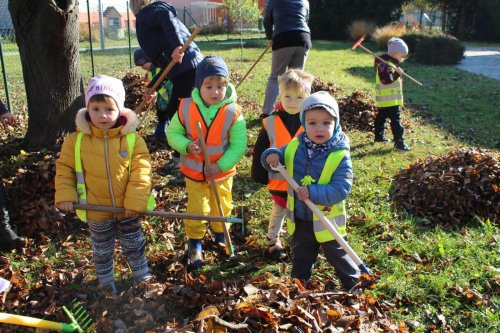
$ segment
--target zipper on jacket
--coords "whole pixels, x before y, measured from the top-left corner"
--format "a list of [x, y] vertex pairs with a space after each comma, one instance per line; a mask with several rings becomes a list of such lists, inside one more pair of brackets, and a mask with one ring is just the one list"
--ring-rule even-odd
[[[116, 208], [116, 204], [113, 189], [113, 184], [112, 186], [110, 171], [109, 158], [108, 153], [109, 155], [108, 142], [108, 132], [104, 130], [104, 141], [105, 159], [107, 175], [108, 185], [112, 201], [112, 206]], [[112, 217], [116, 218], [116, 213], [114, 213]]]

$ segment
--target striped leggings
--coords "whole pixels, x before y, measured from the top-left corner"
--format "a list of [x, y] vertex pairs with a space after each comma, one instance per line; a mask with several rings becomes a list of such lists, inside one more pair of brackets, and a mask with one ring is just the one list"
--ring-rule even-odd
[[118, 220], [116, 219], [100, 222], [88, 221], [91, 237], [91, 243], [93, 250], [94, 262], [98, 279], [101, 284], [106, 285], [114, 285], [114, 274], [113, 256], [116, 236], [118, 236], [119, 242], [131, 268], [134, 277], [137, 282], [144, 280], [151, 277], [145, 253], [145, 249], [146, 243], [141, 228], [141, 224], [138, 217], [136, 218]]

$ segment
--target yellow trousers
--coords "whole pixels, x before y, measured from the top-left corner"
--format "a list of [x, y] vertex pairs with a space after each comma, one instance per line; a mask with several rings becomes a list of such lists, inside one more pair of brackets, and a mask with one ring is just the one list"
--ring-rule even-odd
[[[191, 180], [186, 177], [186, 185], [188, 197], [187, 209], [187, 213], [194, 214], [212, 215], [219, 216], [219, 212], [215, 197], [211, 190], [210, 184], [206, 182], [200, 182]], [[223, 215], [228, 217], [232, 209], [232, 190], [233, 178], [230, 177], [226, 179], [215, 183], [220, 199]], [[207, 227], [207, 221], [184, 219], [185, 231], [187, 238], [192, 239], [202, 239], [206, 233]], [[219, 233], [223, 232], [222, 222], [210, 222], [214, 232]], [[225, 223], [229, 231], [230, 223]]]

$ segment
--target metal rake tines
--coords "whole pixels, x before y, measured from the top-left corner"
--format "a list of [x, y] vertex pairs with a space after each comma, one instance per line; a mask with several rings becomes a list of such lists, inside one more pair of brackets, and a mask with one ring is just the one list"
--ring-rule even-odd
[[92, 318], [90, 316], [86, 311], [78, 300], [74, 299], [71, 304], [71, 310], [64, 306], [63, 305], [63, 309], [67, 315], [70, 319], [72, 323], [78, 327], [78, 332], [87, 333], [93, 333], [97, 332], [97, 324], [93, 322]]

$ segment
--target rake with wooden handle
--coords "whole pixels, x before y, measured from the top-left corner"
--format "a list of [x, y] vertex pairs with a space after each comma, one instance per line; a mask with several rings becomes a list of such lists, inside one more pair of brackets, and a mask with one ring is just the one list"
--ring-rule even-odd
[[267, 51], [268, 51], [271, 46], [272, 45], [268, 45], [264, 50], [257, 60], [254, 63], [246, 73], [243, 77], [238, 83], [235, 88], [238, 88], [250, 73], [257, 64], [263, 57]]
[[[167, 67], [164, 69], [162, 73], [150, 89], [154, 92], [162, 82], [163, 82], [167, 75], [177, 62], [175, 60], [171, 60]], [[187, 41], [185, 42], [180, 51], [180, 53], [184, 53], [187, 49], [190, 44], [202, 29], [198, 26], [196, 26], [194, 30], [191, 34]], [[147, 102], [148, 99], [144, 98], [143, 100], [136, 109], [135, 111], [136, 113], [140, 113]]]
[[[205, 163], [205, 167], [211, 166], [211, 162], [208, 154], [204, 136], [202, 130], [200, 122], [196, 122], [196, 129], [198, 134], [199, 140]], [[224, 216], [223, 212], [219, 194], [215, 183], [214, 179], [209, 179], [210, 188], [216, 200], [218, 211], [220, 216]], [[234, 248], [232, 242], [228, 229], [225, 223], [222, 223], [223, 231], [230, 256], [234, 256], [235, 254]]]
[[[358, 47], [362, 48], [365, 51], [369, 53], [379, 60], [383, 63], [390, 67], [394, 67], [394, 65], [390, 64], [386, 61], [365, 47], [361, 44], [364, 40], [366, 35], [363, 35], [360, 39], [353, 44], [352, 48], [353, 50]], [[404, 72], [402, 72], [402, 75], [408, 78], [417, 84], [421, 86], [423, 85], [423, 84]], [[400, 68], [396, 66], [395, 68]]]
[[[313, 202], [309, 199], [303, 201], [319, 219], [319, 220], [328, 230], [335, 238], [340, 245], [359, 268], [363, 272], [369, 275], [371, 274], [370, 270], [369, 270], [354, 251], [336, 229], [336, 225], [334, 221], [329, 220]], [[279, 172], [282, 177], [290, 184], [295, 191], [299, 188], [298, 184], [288, 172], [283, 165], [279, 165], [273, 169]]]
[[[195, 220], [208, 220], [227, 223], [239, 223], [243, 224], [243, 218], [239, 218], [219, 216], [210, 216], [198, 214], [194, 214], [173, 212], [160, 211], [154, 210], [147, 210], [140, 213], [142, 214], [152, 216], [156, 216], [166, 218], [192, 219]], [[79, 204], [73, 204], [74, 209], [115, 213], [124, 214], [126, 209], [119, 207], [103, 206], [99, 205]]]

